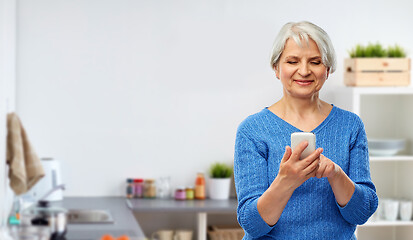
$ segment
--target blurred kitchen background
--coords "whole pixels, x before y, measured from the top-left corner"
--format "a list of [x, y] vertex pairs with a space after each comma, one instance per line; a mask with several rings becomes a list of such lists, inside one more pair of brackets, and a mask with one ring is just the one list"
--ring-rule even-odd
[[[39, 157], [52, 157], [60, 161], [63, 181], [67, 186], [63, 196], [125, 196], [125, 179], [131, 177], [148, 178], [171, 177], [171, 186], [193, 186], [197, 171], [206, 171], [213, 162], [232, 163], [236, 128], [243, 119], [278, 100], [283, 91], [270, 66], [269, 59], [273, 41], [281, 26], [290, 21], [308, 20], [322, 27], [330, 36], [337, 54], [337, 71], [330, 76], [321, 92], [321, 98], [340, 107], [335, 101], [336, 89], [343, 87], [343, 60], [348, 57], [348, 51], [358, 43], [363, 44], [379, 42], [384, 45], [400, 44], [411, 57], [413, 50], [413, 34], [411, 30], [413, 2], [406, 0], [381, 1], [329, 1], [325, 0], [305, 1], [289, 1], [201, 0], [197, 1], [159, 0], [0, 0], [0, 110], [1, 116], [0, 155], [5, 156], [5, 114], [13, 110], [20, 116]], [[0, 195], [4, 193], [5, 165], [0, 163]]]

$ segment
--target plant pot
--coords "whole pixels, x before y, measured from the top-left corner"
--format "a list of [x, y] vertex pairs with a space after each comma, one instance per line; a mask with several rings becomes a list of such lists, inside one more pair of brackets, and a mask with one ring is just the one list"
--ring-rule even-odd
[[209, 181], [209, 195], [210, 199], [214, 199], [219, 200], [229, 199], [230, 194], [230, 190], [231, 178], [210, 178]]
[[345, 64], [344, 83], [348, 86], [408, 86], [410, 83], [410, 58], [352, 58], [350, 59], [345, 59]]

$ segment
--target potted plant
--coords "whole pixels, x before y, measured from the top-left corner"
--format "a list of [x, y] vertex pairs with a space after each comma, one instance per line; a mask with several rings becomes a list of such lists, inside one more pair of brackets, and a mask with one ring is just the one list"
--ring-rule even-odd
[[406, 53], [403, 48], [397, 45], [393, 46], [389, 46], [386, 50], [382, 45], [378, 43], [376, 44], [371, 44], [364, 46], [359, 44], [349, 51], [350, 58], [345, 59], [345, 66], [344, 83], [348, 86], [406, 86], [410, 84], [410, 59], [406, 57]]
[[212, 163], [209, 173], [210, 177], [209, 182], [209, 197], [212, 199], [228, 199], [230, 194], [230, 191], [231, 177], [233, 173], [233, 167], [230, 165], [223, 163], [214, 163], [213, 165]]

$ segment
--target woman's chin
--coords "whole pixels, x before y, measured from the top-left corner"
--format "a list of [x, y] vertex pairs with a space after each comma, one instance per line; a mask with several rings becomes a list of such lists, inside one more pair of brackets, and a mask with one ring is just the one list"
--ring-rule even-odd
[[290, 91], [290, 95], [293, 97], [303, 99], [309, 99], [315, 97], [313, 96], [318, 96], [318, 92], [320, 91], [313, 88], [307, 88], [305, 89], [296, 89], [292, 91]]

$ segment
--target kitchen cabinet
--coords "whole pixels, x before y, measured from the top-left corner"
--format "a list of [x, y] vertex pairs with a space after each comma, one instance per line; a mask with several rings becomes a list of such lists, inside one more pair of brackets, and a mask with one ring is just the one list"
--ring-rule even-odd
[[[413, 189], [411, 185], [413, 181], [413, 129], [412, 125], [413, 121], [413, 88], [409, 87], [345, 87], [337, 90], [336, 101], [337, 106], [355, 113], [359, 115], [364, 123], [368, 139], [375, 138], [407, 139], [406, 148], [395, 156], [382, 157], [370, 156], [370, 163], [372, 179], [376, 187], [379, 200], [388, 198], [413, 200]], [[357, 235], [358, 239], [395, 240], [411, 239], [413, 235], [413, 221], [388, 221], [377, 219], [378, 213], [384, 209], [380, 204], [379, 209], [367, 223], [357, 228]]]
[[209, 199], [203, 200], [193, 200], [179, 201], [172, 199], [127, 199], [126, 201], [128, 206], [133, 212], [138, 213], [160, 213], [164, 214], [171, 213], [195, 213], [197, 220], [197, 226], [196, 239], [201, 240], [207, 240], [207, 225], [208, 223], [207, 218], [208, 214], [236, 214], [237, 202], [236, 198], [231, 198], [227, 200], [213, 200]]

